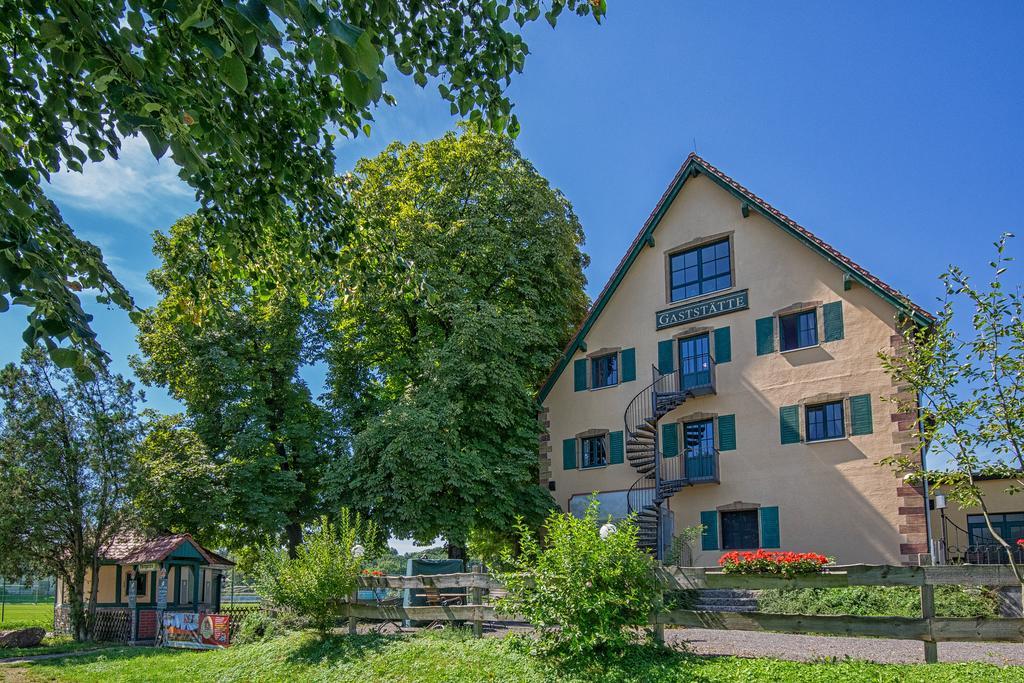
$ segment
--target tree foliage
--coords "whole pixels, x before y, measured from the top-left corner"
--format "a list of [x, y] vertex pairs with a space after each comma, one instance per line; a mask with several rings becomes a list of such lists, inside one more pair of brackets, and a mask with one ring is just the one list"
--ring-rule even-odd
[[[528, 50], [518, 29], [541, 16], [541, 0], [232, 0], [119, 0], [111, 2], [11, 0], [0, 4], [0, 244], [0, 313], [14, 303], [30, 307], [25, 342], [44, 341], [56, 362], [84, 374], [90, 371], [79, 351], [104, 359], [76, 292], [98, 289], [99, 299], [130, 309], [131, 297], [104, 264], [98, 248], [76, 237], [42, 189], [52, 174], [64, 169], [80, 172], [87, 162], [117, 157], [123, 138], [142, 135], [158, 160], [169, 151], [182, 179], [194, 188], [205, 219], [215, 226], [216, 247], [233, 266], [223, 274], [228, 280], [240, 271], [266, 282], [286, 283], [288, 270], [271, 268], [262, 258], [265, 244], [276, 238], [280, 215], [292, 206], [301, 220], [286, 226], [305, 235], [303, 252], [328, 259], [338, 246], [337, 197], [328, 187], [333, 172], [335, 135], [369, 134], [373, 106], [394, 100], [384, 92], [386, 58], [421, 86], [436, 77], [439, 94], [451, 103], [452, 112], [498, 130], [519, 130], [505, 91], [513, 74], [522, 70]], [[564, 8], [601, 18], [605, 1], [551, 0], [545, 16], [552, 25]]]
[[135, 493], [133, 503], [140, 517], [142, 527], [154, 533], [188, 533], [203, 539], [222, 538], [227, 519], [223, 502], [229, 499], [230, 493], [226, 488], [225, 466], [216, 459], [198, 434], [188, 426], [187, 417], [180, 415], [158, 416], [149, 423], [136, 455], [136, 462], [141, 484]]
[[[144, 357], [132, 360], [138, 375], [145, 382], [167, 387], [172, 396], [186, 404], [185, 418], [171, 426], [190, 447], [177, 453], [167, 452], [160, 433], [152, 434], [143, 453], [150, 472], [172, 490], [186, 491], [203, 486], [207, 474], [214, 484], [208, 496], [180, 502], [193, 506], [212, 505], [222, 509], [225, 526], [219, 540], [233, 547], [285, 533], [292, 552], [301, 541], [302, 525], [321, 515], [319, 488], [322, 469], [334, 450], [334, 428], [330, 414], [317, 405], [298, 372], [316, 357], [319, 336], [312, 323], [318, 308], [305, 305], [308, 299], [301, 276], [286, 289], [262, 290], [243, 279], [224, 280], [207, 276], [230, 265], [205, 239], [211, 227], [201, 216], [189, 216], [174, 224], [168, 235], [156, 234], [154, 250], [163, 264], [148, 277], [162, 299], [139, 317], [138, 341]], [[155, 515], [174, 527], [192, 521], [206, 527], [205, 511], [176, 511], [160, 505]], [[267, 246], [269, 259], [286, 259], [290, 242]], [[216, 302], [221, 312], [209, 316], [196, 301], [200, 296]], [[204, 476], [183, 467], [193, 459], [203, 466]], [[190, 440], [195, 433], [203, 447]]]
[[[0, 481], [5, 482], [0, 507], [0, 575], [15, 576], [20, 574], [55, 575], [67, 585], [72, 629], [77, 640], [89, 637], [89, 621], [84, 602], [87, 596], [95, 606], [100, 550], [117, 534], [124, 531], [131, 517], [130, 503], [134, 481], [133, 454], [142, 429], [135, 407], [141, 396], [135, 392], [132, 383], [119, 376], [102, 373], [94, 380], [84, 382], [51, 364], [40, 349], [31, 349], [24, 352], [22, 365], [9, 364], [0, 371]], [[90, 586], [85, 585], [86, 572], [92, 572]]]
[[458, 553], [474, 527], [508, 531], [517, 513], [540, 520], [551, 499], [537, 484], [537, 426], [535, 393], [586, 307], [582, 229], [567, 200], [523, 159], [507, 136], [454, 132], [424, 145], [393, 144], [377, 157], [359, 162], [346, 188], [357, 226], [341, 258], [343, 273], [330, 329], [329, 378], [333, 400], [353, 438], [353, 455], [332, 466], [331, 486], [343, 499], [367, 511], [393, 534], [427, 543], [443, 535]]
[[[948, 497], [965, 507], [979, 506], [993, 539], [1004, 549], [1016, 575], [1024, 583], [1022, 569], [1015, 561], [1014, 547], [1017, 539], [1004, 539], [992, 526], [983, 493], [977, 483], [979, 475], [1008, 479], [1007, 491], [1012, 494], [1024, 492], [1024, 299], [1018, 287], [1007, 286], [1005, 280], [1011, 258], [1005, 252], [1010, 234], [1003, 234], [995, 244], [996, 253], [988, 283], [978, 286], [960, 267], [952, 266], [941, 276], [946, 292], [946, 299], [932, 327], [911, 327], [904, 332], [907, 344], [902, 352], [880, 354], [883, 365], [897, 386], [906, 387], [907, 398], [898, 402], [901, 413], [920, 409], [914, 430], [922, 443], [928, 445], [929, 453], [946, 455], [951, 467], [947, 470], [922, 472], [920, 455], [892, 457], [884, 460], [915, 482], [926, 477], [931, 485], [940, 487]], [[969, 325], [963, 320], [957, 310], [969, 311]]]

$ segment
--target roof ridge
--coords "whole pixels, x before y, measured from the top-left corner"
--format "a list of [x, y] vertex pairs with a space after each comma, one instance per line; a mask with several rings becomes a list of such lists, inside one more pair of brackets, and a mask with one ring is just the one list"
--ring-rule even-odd
[[885, 298], [889, 298], [896, 308], [908, 308], [912, 316], [918, 317], [920, 322], [930, 323], [934, 321], [932, 314], [916, 304], [907, 296], [879, 278], [738, 182], [695, 152], [690, 152], [675, 174], [602, 289], [591, 305], [587, 313], [573, 332], [559, 359], [539, 389], [538, 400], [543, 402], [554, 381], [564, 369], [579, 343], [581, 333], [585, 332], [600, 313], [614, 284], [623, 277], [631, 262], [636, 257], [640, 243], [645, 241], [685, 182], [685, 176], [690, 174], [695, 166], [712, 176], [766, 215], [822, 251], [827, 258], [831, 258], [863, 280]]

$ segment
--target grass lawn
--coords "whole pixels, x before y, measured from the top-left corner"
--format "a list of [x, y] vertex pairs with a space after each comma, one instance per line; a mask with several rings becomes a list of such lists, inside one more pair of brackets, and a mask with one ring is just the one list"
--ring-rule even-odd
[[38, 626], [48, 630], [52, 630], [53, 622], [54, 607], [52, 601], [43, 603], [5, 603], [3, 610], [4, 614], [3, 619], [0, 623], [0, 630], [11, 630]]
[[359, 636], [333, 636], [323, 640], [310, 633], [295, 633], [262, 643], [237, 646], [221, 651], [191, 652], [149, 648], [112, 648], [101, 653], [44, 661], [0, 671], [19, 681], [75, 681], [94, 682], [212, 680], [223, 682], [261, 681], [404, 682], [462, 682], [493, 681], [582, 683], [592, 681], [682, 682], [687, 681], [819, 681], [928, 682], [1024, 681], [1024, 670], [979, 664], [881, 665], [847, 661], [809, 664], [762, 659], [706, 658], [647, 647], [635, 647], [622, 660], [601, 663], [592, 661], [577, 667], [559, 667], [531, 656], [522, 640], [487, 638], [478, 640], [458, 631], [401, 637]]

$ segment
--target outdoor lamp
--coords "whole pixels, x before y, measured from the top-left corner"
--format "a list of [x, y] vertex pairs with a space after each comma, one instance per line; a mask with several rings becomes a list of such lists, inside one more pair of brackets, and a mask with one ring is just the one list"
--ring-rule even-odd
[[613, 524], [609, 522], [603, 525], [600, 529], [599, 534], [602, 540], [606, 540], [609, 536], [617, 532], [617, 527]]
[[352, 547], [352, 553], [353, 557], [359, 558], [365, 556], [365, 548], [361, 545], [357, 544]]

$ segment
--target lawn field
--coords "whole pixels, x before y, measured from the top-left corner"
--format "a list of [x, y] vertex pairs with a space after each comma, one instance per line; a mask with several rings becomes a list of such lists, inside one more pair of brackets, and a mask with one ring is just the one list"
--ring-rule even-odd
[[153, 682], [190, 680], [214, 680], [222, 682], [277, 681], [362, 682], [366, 681], [472, 683], [484, 681], [579, 683], [597, 681], [664, 683], [727, 681], [792, 681], [810, 683], [830, 681], [915, 682], [924, 683], [994, 681], [1024, 682], [1024, 670], [977, 664], [883, 665], [844, 661], [806, 664], [765, 659], [743, 659], [727, 657], [703, 657], [638, 645], [620, 659], [601, 661], [592, 659], [575, 666], [558, 666], [531, 655], [524, 640], [488, 638], [478, 640], [460, 632], [427, 633], [404, 637], [358, 636], [334, 636], [323, 639], [308, 633], [295, 633], [265, 642], [237, 646], [221, 651], [196, 652], [120, 647], [89, 655], [42, 661], [0, 671], [16, 681]]
[[3, 608], [3, 618], [0, 622], [0, 630], [10, 630], [37, 626], [48, 630], [52, 630], [54, 607], [52, 601], [41, 603], [6, 603]]

